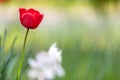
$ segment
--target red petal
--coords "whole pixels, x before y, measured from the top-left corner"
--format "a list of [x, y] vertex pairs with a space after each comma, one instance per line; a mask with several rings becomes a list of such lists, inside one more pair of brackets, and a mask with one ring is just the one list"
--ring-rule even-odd
[[41, 22], [44, 16], [43, 14], [37, 14], [36, 16], [35, 14], [36, 20], [36, 26], [35, 24], [36, 28]]
[[28, 13], [32, 13], [33, 15], [38, 14], [40, 14], [39, 11], [35, 10], [32, 8], [27, 10]]
[[35, 12], [35, 10], [31, 8], [32, 9], [28, 9], [27, 12], [30, 13], [34, 14]]
[[21, 15], [26, 12], [26, 9], [24, 8], [19, 8], [19, 11], [20, 15]]
[[31, 13], [27, 13], [23, 15], [21, 19], [21, 22], [23, 26], [27, 28], [34, 29], [35, 27], [35, 23], [36, 19], [34, 17]]

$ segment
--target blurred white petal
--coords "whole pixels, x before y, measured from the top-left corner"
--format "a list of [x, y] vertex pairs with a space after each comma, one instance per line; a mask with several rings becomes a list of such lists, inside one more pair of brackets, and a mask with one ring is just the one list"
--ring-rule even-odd
[[61, 63], [62, 62], [62, 58], [61, 55], [62, 51], [60, 49], [59, 51], [56, 43], [53, 43], [48, 52], [48, 53], [50, 57], [51, 58], [56, 61], [57, 60]]
[[36, 61], [37, 61], [40, 68], [40, 66], [43, 67], [47, 66], [50, 62], [49, 57], [47, 53], [48, 52], [41, 52], [37, 54], [36, 57]]
[[55, 72], [57, 76], [62, 77], [65, 75], [65, 72], [63, 68], [60, 64], [56, 64], [54, 67]]
[[45, 68], [44, 74], [45, 72], [46, 79], [53, 79], [55, 76], [54, 72], [52, 68], [47, 68], [46, 70]]
[[38, 66], [36, 61], [30, 58], [28, 60], [28, 65], [29, 63], [30, 67], [35, 68], [39, 67]]
[[30, 69], [28, 72], [28, 76], [31, 78], [37, 79], [36, 78], [38, 77], [39, 73], [39, 71], [34, 69]]

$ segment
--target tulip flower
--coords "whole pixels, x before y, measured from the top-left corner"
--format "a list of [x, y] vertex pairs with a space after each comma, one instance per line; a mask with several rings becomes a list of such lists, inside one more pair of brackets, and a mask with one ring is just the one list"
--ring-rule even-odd
[[38, 27], [38, 26], [41, 22], [43, 18], [43, 14], [39, 14], [41, 13], [36, 10], [32, 9], [33, 8], [26, 10], [25, 8], [21, 8], [19, 9], [20, 15], [20, 21], [23, 26], [28, 29], [34, 29]]
[[33, 8], [26, 10], [25, 8], [21, 8], [19, 9], [20, 17], [20, 21], [23, 26], [23, 27], [27, 28], [27, 31], [24, 39], [24, 43], [22, 51], [22, 56], [20, 62], [20, 66], [19, 66], [17, 75], [16, 80], [20, 80], [20, 76], [22, 68], [24, 57], [25, 47], [28, 34], [29, 30], [30, 29], [34, 29], [38, 27], [42, 20], [44, 15], [39, 12], [39, 11], [32, 9]]

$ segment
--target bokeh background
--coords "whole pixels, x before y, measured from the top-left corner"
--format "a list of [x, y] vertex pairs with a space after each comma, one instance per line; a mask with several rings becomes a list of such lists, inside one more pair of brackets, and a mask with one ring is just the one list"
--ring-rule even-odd
[[[15, 36], [17, 36], [17, 39], [14, 48], [14, 54], [18, 54], [20, 55], [22, 49], [23, 41], [26, 30], [20, 23], [19, 18], [19, 8], [22, 7], [26, 8], [26, 9], [30, 8], [34, 8], [40, 11], [45, 16], [42, 22], [38, 28], [34, 30], [30, 30], [30, 31], [27, 42], [26, 54], [26, 58], [24, 62], [25, 67], [22, 73], [22, 80], [26, 80], [28, 79], [27, 74], [29, 67], [27, 63], [27, 58], [29, 57], [33, 57], [34, 59], [35, 54], [36, 54], [41, 51], [47, 51], [52, 43], [57, 42], [57, 43], [59, 47], [62, 51], [62, 60], [63, 58], [62, 66], [64, 67], [66, 74], [63, 78], [58, 78], [57, 76], [55, 80], [120, 80], [120, 0], [0, 0], [0, 34], [1, 36], [5, 35], [4, 30], [8, 31], [7, 32], [6, 40], [2, 42], [5, 42], [4, 50], [6, 51], [3, 53], [8, 53], [11, 47], [12, 42]], [[11, 76], [15, 77], [16, 72], [18, 65], [16, 65], [13, 70]], [[15, 60], [19, 61], [20, 57], [20, 56]], [[17, 62], [14, 64], [19, 64], [19, 62]]]

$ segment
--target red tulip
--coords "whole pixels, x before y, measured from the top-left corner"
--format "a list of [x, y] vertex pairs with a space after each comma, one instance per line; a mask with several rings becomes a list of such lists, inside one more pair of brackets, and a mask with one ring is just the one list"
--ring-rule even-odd
[[44, 16], [43, 14], [40, 14], [40, 12], [31, 8], [31, 9], [26, 10], [25, 8], [21, 8], [19, 9], [20, 15], [20, 21], [23, 26], [28, 29], [34, 29], [38, 27], [38, 26], [41, 22]]

